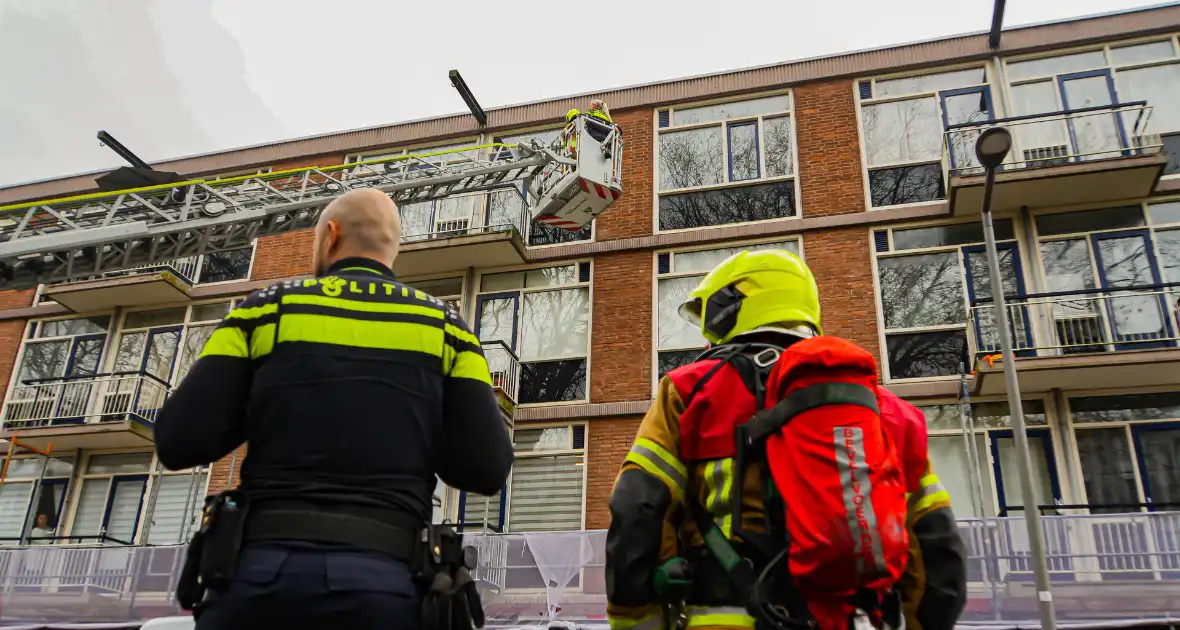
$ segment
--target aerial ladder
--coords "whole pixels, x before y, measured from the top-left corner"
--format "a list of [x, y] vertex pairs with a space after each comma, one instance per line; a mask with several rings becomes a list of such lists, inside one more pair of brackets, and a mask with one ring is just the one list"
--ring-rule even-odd
[[622, 195], [622, 140], [617, 126], [579, 115], [553, 143], [494, 144], [362, 161], [327, 167], [317, 166], [223, 179], [194, 179], [136, 188], [0, 206], [0, 290], [21, 289], [97, 276], [105, 273], [165, 263], [174, 259], [247, 247], [256, 239], [314, 226], [325, 206], [349, 190], [372, 187], [388, 194], [400, 205], [501, 189], [519, 190], [531, 219], [569, 230], [581, 229]]

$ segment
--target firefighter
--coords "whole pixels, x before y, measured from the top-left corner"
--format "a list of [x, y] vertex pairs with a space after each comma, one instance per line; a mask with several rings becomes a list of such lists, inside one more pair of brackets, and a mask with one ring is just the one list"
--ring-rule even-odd
[[614, 124], [607, 107], [605, 103], [602, 99], [593, 99], [590, 103], [587, 113], [588, 116], [601, 120], [610, 125]]
[[[736, 592], [725, 569], [705, 550], [686, 498], [703, 505], [731, 494], [736, 481], [717, 477], [733, 470], [733, 460], [689, 461], [681, 456], [687, 398], [712, 414], [728, 413], [734, 406], [732, 393], [705, 385], [697, 393], [683, 375], [692, 372], [691, 365], [680, 369], [679, 382], [671, 376], [661, 378], [655, 400], [640, 424], [637, 436], [616, 480], [610, 501], [611, 520], [606, 543], [606, 584], [611, 630], [661, 630], [682, 621], [689, 628], [764, 628], [747, 610], [748, 593]], [[882, 423], [900, 451], [908, 498], [906, 524], [910, 538], [909, 561], [898, 588], [906, 623], [911, 630], [951, 630], [964, 605], [966, 594], [965, 553], [947, 495], [928, 462], [925, 420], [920, 411], [880, 387], [879, 402]], [[681, 314], [697, 325], [712, 348], [735, 342], [769, 343], [784, 348], [800, 340], [822, 334], [818, 292], [811, 272], [797, 256], [783, 251], [769, 250], [733, 255], [706, 276], [681, 308]], [[763, 503], [764, 469], [752, 463], [743, 482], [741, 525], [746, 532], [767, 532]], [[711, 333], [700, 317], [702, 305], [731, 303], [736, 297], [738, 304], [723, 311], [729, 331], [722, 335]], [[756, 568], [767, 564], [749, 541], [733, 540], [732, 526], [718, 528]], [[677, 584], [681, 592], [671, 597], [659, 587]], [[752, 401], [743, 413], [752, 414], [756, 407]]]
[[[460, 490], [492, 496], [505, 484], [513, 459], [512, 445], [500, 414], [480, 344], [464, 322], [441, 301], [396, 281], [392, 270], [401, 232], [397, 208], [388, 196], [371, 188], [347, 192], [325, 208], [314, 231], [313, 278], [281, 282], [251, 294], [215, 329], [194, 366], [158, 414], [154, 432], [160, 460], [170, 471], [211, 464], [248, 442], [240, 483], [226, 511], [214, 515], [198, 571], [206, 584], [206, 560], [227, 565], [232, 576], [222, 588], [211, 588], [195, 606], [198, 630], [279, 627], [422, 629], [423, 604], [413, 577], [422, 547], [415, 542], [429, 524], [436, 478]], [[242, 544], [216, 537], [237, 522]]]
[[563, 128], [562, 135], [564, 145], [571, 157], [576, 157], [576, 130], [575, 121], [577, 117], [581, 115], [581, 111], [575, 108], [569, 110], [566, 115], [566, 119], [567, 125]]

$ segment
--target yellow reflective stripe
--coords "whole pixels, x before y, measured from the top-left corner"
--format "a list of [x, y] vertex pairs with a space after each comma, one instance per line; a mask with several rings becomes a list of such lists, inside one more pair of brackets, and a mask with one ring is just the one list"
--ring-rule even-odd
[[466, 378], [492, 385], [489, 365], [486, 359], [482, 354], [480, 341], [475, 335], [462, 327], [449, 323], [444, 324], [445, 339], [442, 349], [443, 370], [453, 378]]
[[732, 533], [732, 494], [734, 461], [733, 457], [709, 462], [706, 467], [705, 483], [708, 491], [705, 508], [714, 516], [714, 521], [717, 526], [728, 539]]
[[445, 332], [453, 336], [460, 341], [469, 343], [479, 347], [481, 344], [480, 340], [473, 334], [462, 328], [449, 323], [446, 323], [444, 327]]
[[678, 502], [682, 501], [686, 486], [686, 479], [681, 477], [673, 470], [667, 467], [665, 463], [657, 457], [650, 456], [647, 450], [635, 445], [624, 460], [637, 465], [646, 472], [659, 479], [668, 487], [673, 496], [674, 501]]
[[[283, 304], [299, 304], [319, 306], [362, 312], [381, 313], [395, 313], [419, 315], [442, 320], [446, 314], [441, 308], [427, 303], [422, 305], [391, 302], [370, 302], [310, 294], [292, 294], [283, 296]], [[387, 289], [397, 288], [389, 283], [383, 283]], [[271, 307], [271, 312], [275, 311], [275, 305], [266, 305]]]
[[269, 354], [273, 351], [275, 331], [275, 324], [269, 323], [255, 328], [250, 338], [250, 358], [260, 358]]
[[246, 343], [246, 337], [243, 330], [233, 327], [223, 327], [216, 329], [204, 345], [199, 357], [212, 356], [225, 356], [237, 358], [250, 358], [250, 353]]
[[745, 609], [734, 607], [687, 607], [688, 619], [686, 627], [712, 626], [726, 626], [751, 628], [755, 627], [756, 620], [747, 614]]
[[[477, 353], [468, 351], [459, 353], [453, 357], [453, 362], [448, 373], [451, 378], [464, 378], [478, 381], [488, 385], [492, 385], [489, 367], [484, 357]], [[444, 354], [449, 351], [449, 346], [444, 346]]]
[[637, 619], [611, 616], [608, 620], [611, 630], [658, 630], [664, 626], [662, 614], [653, 614]]
[[674, 470], [682, 477], [687, 479], [688, 475], [686, 467], [680, 461], [678, 457], [651, 439], [645, 438], [638, 438], [634, 445], [648, 449]]
[[[442, 327], [409, 322], [391, 322], [350, 319], [315, 314], [283, 313], [281, 320], [279, 342], [312, 342], [373, 349], [415, 351], [441, 358], [444, 333]], [[255, 331], [255, 336], [266, 334], [262, 331], [268, 326], [262, 326]]]
[[277, 313], [278, 307], [277, 303], [270, 303], [252, 307], [240, 307], [231, 311], [226, 317], [227, 320], [233, 320], [240, 319], [244, 320], [257, 319], [269, 314]]
[[913, 510], [919, 512], [923, 511], [937, 504], [950, 502], [949, 494], [935, 473], [928, 473], [921, 478], [920, 483], [920, 489], [918, 493], [914, 493], [913, 497], [907, 497], [907, 500], [916, 496], [917, 500], [913, 506]]

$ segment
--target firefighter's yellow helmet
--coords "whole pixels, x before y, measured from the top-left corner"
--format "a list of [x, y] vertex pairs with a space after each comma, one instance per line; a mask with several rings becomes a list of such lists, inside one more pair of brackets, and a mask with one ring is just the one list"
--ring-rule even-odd
[[577, 108], [567, 111], [566, 118], [567, 122], [572, 121], [577, 116], [581, 113]]
[[742, 251], [724, 260], [712, 270], [688, 296], [678, 310], [682, 317], [700, 328], [705, 339], [714, 345], [727, 343], [737, 336], [767, 326], [790, 329], [805, 324], [822, 335], [821, 314], [817, 286], [813, 274], [799, 256], [785, 250], [769, 249], [756, 251]]

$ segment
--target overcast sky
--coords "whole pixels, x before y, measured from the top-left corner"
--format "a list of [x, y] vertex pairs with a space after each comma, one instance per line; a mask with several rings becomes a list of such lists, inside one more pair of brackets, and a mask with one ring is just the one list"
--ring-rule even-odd
[[[479, 1], [325, 0], [0, 0], [0, 186], [116, 167], [124, 162], [94, 138], [104, 128], [148, 162], [260, 143], [466, 111], [446, 72], [457, 67], [485, 108], [647, 82], [985, 30], [989, 27], [993, 0], [825, 0], [821, 2], [786, 2], [782, 0], [556, 2], [552, 0]], [[1011, 26], [1160, 4], [1138, 0], [1009, 0], [1004, 24]]]

